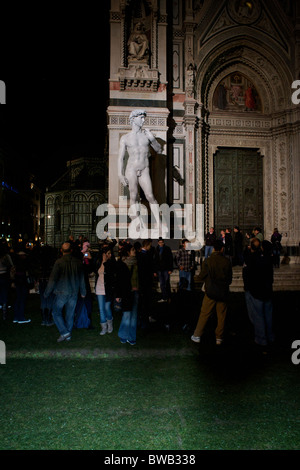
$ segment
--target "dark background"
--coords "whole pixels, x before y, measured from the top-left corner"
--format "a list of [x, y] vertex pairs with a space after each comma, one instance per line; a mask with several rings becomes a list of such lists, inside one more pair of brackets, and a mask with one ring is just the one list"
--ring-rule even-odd
[[108, 103], [109, 51], [109, 0], [104, 0], [96, 6], [68, 3], [68, 7], [52, 2], [39, 4], [35, 2], [25, 6], [16, 5], [8, 11], [0, 10], [3, 26], [1, 33], [1, 42], [0, 79], [6, 83], [6, 105], [0, 105], [0, 143], [14, 150], [14, 157], [17, 171], [20, 162], [26, 160], [26, 166], [39, 177], [42, 185], [49, 185], [66, 170], [66, 161], [82, 155], [91, 156], [102, 155], [104, 150], [106, 125], [106, 110]]

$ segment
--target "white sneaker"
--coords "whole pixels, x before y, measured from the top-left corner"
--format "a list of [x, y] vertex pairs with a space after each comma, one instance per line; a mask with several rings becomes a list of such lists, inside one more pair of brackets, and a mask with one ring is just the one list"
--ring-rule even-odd
[[59, 335], [61, 336], [57, 339], [57, 342], [68, 341], [71, 339], [71, 333], [67, 333], [63, 335]]
[[200, 343], [201, 339], [201, 337], [197, 337], [193, 335], [191, 336], [191, 340], [197, 343]]
[[107, 322], [103, 323], [100, 323], [101, 328], [100, 335], [105, 335], [107, 332], [108, 327]]
[[113, 320], [107, 320], [107, 333], [112, 333], [113, 331]]

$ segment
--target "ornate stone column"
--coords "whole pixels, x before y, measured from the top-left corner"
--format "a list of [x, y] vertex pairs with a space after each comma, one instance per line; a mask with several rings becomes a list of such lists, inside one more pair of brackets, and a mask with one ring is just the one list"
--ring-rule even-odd
[[[196, 179], [195, 176], [196, 172], [195, 165], [196, 132], [197, 120], [197, 102], [195, 99], [195, 70], [196, 70], [194, 62], [194, 27], [195, 25], [193, 15], [193, 2], [190, 0], [186, 0], [186, 14], [184, 23], [185, 33], [184, 46], [185, 44], [185, 97], [184, 108], [185, 112], [184, 117], [184, 123], [186, 131], [186, 144], [185, 167], [185, 204], [191, 204], [194, 209], [195, 209], [196, 200], [196, 193], [197, 189], [195, 183]], [[193, 231], [195, 228], [195, 210], [193, 212], [192, 223]]]

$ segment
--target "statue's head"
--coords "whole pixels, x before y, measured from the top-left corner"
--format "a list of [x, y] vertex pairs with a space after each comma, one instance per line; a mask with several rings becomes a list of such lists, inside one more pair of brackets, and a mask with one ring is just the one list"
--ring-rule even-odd
[[137, 31], [144, 31], [145, 29], [144, 24], [141, 22], [137, 22], [134, 27], [134, 30]]
[[146, 117], [146, 111], [141, 109], [137, 109], [132, 111], [129, 117], [130, 124], [132, 124], [132, 122], [134, 118], [142, 115]]

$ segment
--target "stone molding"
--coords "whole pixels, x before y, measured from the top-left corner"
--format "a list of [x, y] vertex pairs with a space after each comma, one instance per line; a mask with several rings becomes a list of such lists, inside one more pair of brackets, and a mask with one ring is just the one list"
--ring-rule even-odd
[[155, 92], [158, 90], [159, 80], [159, 74], [157, 69], [150, 69], [149, 65], [136, 63], [132, 63], [127, 67], [121, 67], [119, 71], [120, 91], [131, 91], [148, 92], [146, 91]]
[[[108, 125], [109, 129], [122, 130], [131, 131], [131, 126], [129, 120], [129, 116], [131, 111], [137, 107], [127, 109], [121, 108], [114, 109], [108, 108]], [[153, 130], [162, 131], [160, 130], [168, 131], [167, 121], [169, 113], [169, 109], [160, 109], [156, 110], [149, 108], [145, 108], [147, 114], [144, 124], [145, 128], [149, 128]]]

